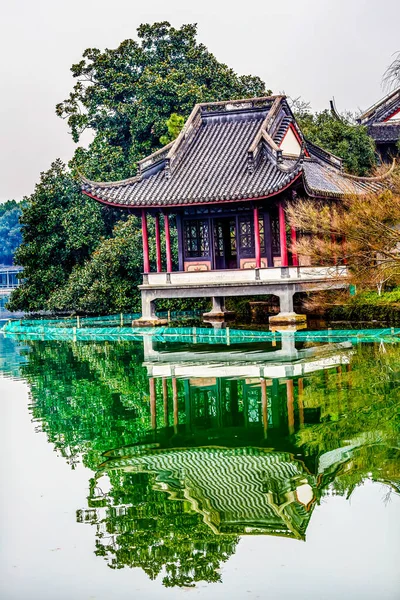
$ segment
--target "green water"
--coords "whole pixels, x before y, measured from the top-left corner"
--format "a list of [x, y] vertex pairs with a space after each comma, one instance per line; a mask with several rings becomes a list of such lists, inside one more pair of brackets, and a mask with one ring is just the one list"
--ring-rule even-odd
[[265, 598], [284, 599], [377, 598], [391, 600], [400, 597], [400, 474], [399, 421], [400, 345], [380, 343], [373, 344], [296, 342], [289, 336], [274, 342], [230, 345], [156, 341], [148, 338], [143, 342], [23, 341], [0, 336], [1, 508], [0, 596], [2, 600], [182, 598], [189, 593], [198, 598]]

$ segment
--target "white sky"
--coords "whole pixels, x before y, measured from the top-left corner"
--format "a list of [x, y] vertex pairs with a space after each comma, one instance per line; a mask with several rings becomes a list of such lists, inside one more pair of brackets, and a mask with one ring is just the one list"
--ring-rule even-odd
[[289, 95], [310, 101], [315, 111], [328, 107], [330, 98], [334, 95], [339, 110], [365, 109], [383, 95], [381, 84], [382, 76], [394, 53], [400, 49], [400, 2], [396, 0], [336, 0], [332, 3], [325, 0], [253, 0], [249, 2], [205, 0], [195, 2], [177, 0], [0, 0], [0, 201], [30, 194], [42, 171], [58, 156], [67, 162], [75, 148], [64, 122], [55, 115], [54, 105], [67, 97], [74, 83], [70, 70], [71, 64], [79, 61], [86, 47], [114, 48], [124, 39], [135, 37], [137, 26], [142, 23], [167, 20], [177, 27], [184, 23], [198, 23], [199, 39], [221, 60], [241, 74], [259, 75], [274, 92], [284, 91]]

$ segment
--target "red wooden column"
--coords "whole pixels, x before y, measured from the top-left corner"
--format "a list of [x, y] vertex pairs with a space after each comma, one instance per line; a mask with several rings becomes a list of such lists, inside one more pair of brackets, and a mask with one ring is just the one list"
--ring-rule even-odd
[[253, 208], [254, 220], [254, 225], [255, 247], [255, 252], [256, 268], [260, 268], [261, 266], [261, 254], [260, 239], [259, 222], [258, 207]]
[[143, 251], [143, 255], [144, 273], [149, 273], [150, 271], [149, 251], [148, 240], [147, 222], [146, 213], [145, 209], [142, 209], [141, 217], [142, 225], [142, 229]]
[[286, 267], [288, 266], [288, 254], [286, 232], [286, 225], [284, 208], [282, 201], [279, 204], [279, 227], [280, 235], [281, 257], [281, 266]]
[[[290, 231], [291, 237], [291, 244], [293, 245], [296, 243], [297, 239], [296, 229], [295, 227], [291, 227], [291, 233]], [[292, 251], [292, 260], [293, 266], [298, 266], [299, 264], [298, 257], [297, 253]]]
[[172, 272], [172, 262], [171, 245], [170, 236], [169, 217], [167, 213], [164, 213], [164, 227], [165, 231], [166, 247], [166, 251], [167, 271], [168, 273]]
[[158, 273], [162, 271], [161, 250], [160, 231], [159, 216], [157, 213], [155, 216], [155, 229], [156, 251], [156, 265], [157, 271]]

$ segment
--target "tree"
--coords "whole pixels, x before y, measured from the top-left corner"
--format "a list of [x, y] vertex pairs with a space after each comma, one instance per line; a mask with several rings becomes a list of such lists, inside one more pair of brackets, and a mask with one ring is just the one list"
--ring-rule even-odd
[[300, 239], [292, 249], [300, 255], [309, 256], [313, 264], [334, 264], [338, 261], [346, 261], [349, 271], [349, 282], [367, 289], [376, 287], [380, 292], [385, 284], [400, 284], [400, 230], [398, 225], [400, 221], [400, 174], [398, 170], [388, 182], [388, 189], [378, 193], [351, 197], [339, 203], [319, 203], [312, 200], [300, 200], [287, 208], [290, 224], [301, 231]]
[[185, 121], [184, 117], [175, 113], [174, 112], [166, 122], [167, 130], [168, 128], [168, 133], [160, 137], [161, 144], [166, 145], [175, 139], [179, 134], [184, 125]]
[[93, 131], [95, 138], [88, 150], [79, 149], [75, 156], [74, 165], [81, 167], [89, 178], [118, 179], [132, 175], [135, 171], [137, 161], [160, 147], [160, 137], [167, 134], [166, 122], [174, 113], [187, 117], [196, 103], [226, 99], [265, 95], [265, 86], [260, 78], [252, 76], [239, 76], [228, 66], [219, 62], [207, 48], [196, 41], [197, 25], [191, 24], [175, 29], [167, 22], [144, 24], [137, 29], [139, 41], [129, 39], [122, 42], [118, 48], [102, 51], [92, 47], [84, 51], [82, 60], [70, 68], [77, 82], [68, 98], [57, 105], [56, 111], [59, 116], [67, 120], [73, 139], [78, 142], [82, 132], [88, 129]]
[[398, 87], [400, 84], [400, 51], [394, 54], [395, 57], [391, 63], [386, 70], [383, 78], [383, 82], [385, 86], [389, 89]]
[[140, 312], [140, 298], [137, 287], [141, 282], [142, 264], [142, 237], [139, 218], [132, 216], [125, 222], [121, 222], [116, 226], [113, 237], [103, 240], [93, 253], [90, 259], [81, 264], [76, 264], [66, 282], [52, 293], [48, 303], [51, 309], [57, 311], [73, 311], [99, 314], [121, 312]]
[[24, 281], [12, 294], [9, 304], [11, 310], [39, 311], [48, 309], [48, 301], [51, 294], [65, 283], [74, 266], [83, 263], [95, 248], [103, 236], [110, 235], [115, 218], [112, 211], [90, 200], [82, 195], [79, 184], [72, 178], [61, 161], [57, 159], [48, 171], [41, 174], [41, 179], [34, 192], [25, 202], [20, 220], [22, 227], [22, 242], [15, 254], [15, 262], [24, 267], [22, 274]]
[[0, 205], [0, 264], [12, 265], [14, 254], [22, 239], [19, 221], [21, 214], [21, 205], [14, 200], [10, 200]]
[[352, 124], [353, 117], [350, 113], [339, 119], [328, 110], [313, 114], [308, 110], [308, 104], [295, 114], [304, 135], [309, 140], [343, 159], [345, 169], [352, 174], [363, 176], [369, 174], [376, 165], [375, 150], [374, 142], [367, 132], [366, 127]]

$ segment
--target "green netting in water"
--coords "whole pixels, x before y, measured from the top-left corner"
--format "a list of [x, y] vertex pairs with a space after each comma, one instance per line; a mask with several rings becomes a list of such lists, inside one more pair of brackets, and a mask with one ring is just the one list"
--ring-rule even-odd
[[345, 330], [331, 330], [311, 331], [307, 330], [293, 331], [264, 331], [242, 330], [228, 328], [218, 329], [195, 327], [131, 327], [124, 325], [136, 319], [140, 315], [123, 315], [124, 319], [116, 315], [109, 317], [94, 317], [86, 318], [84, 327], [80, 319], [70, 319], [32, 320], [9, 321], [3, 328], [4, 333], [28, 339], [88, 341], [142, 340], [144, 336], [150, 336], [153, 340], [163, 342], [184, 342], [192, 344], [233, 344], [279, 340], [284, 336], [293, 336], [296, 341], [303, 342], [337, 342], [350, 341], [354, 344], [365, 342], [375, 342], [396, 343], [400, 342], [400, 328]]
[[[71, 328], [76, 327], [80, 329], [84, 328], [103, 327], [117, 327], [130, 326], [133, 320], [137, 320], [141, 317], [141, 313], [132, 313], [124, 314], [120, 314], [92, 317], [79, 317], [81, 316], [45, 319], [38, 318], [34, 319], [23, 319], [19, 321], [22, 326], [30, 328], [43, 325], [48, 327], [57, 328]], [[171, 320], [184, 320], [190, 318], [196, 318], [205, 311], [196, 310], [194, 311], [172, 311], [156, 312], [160, 318]]]

